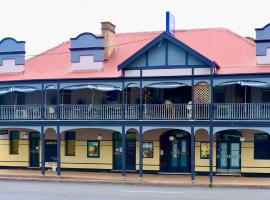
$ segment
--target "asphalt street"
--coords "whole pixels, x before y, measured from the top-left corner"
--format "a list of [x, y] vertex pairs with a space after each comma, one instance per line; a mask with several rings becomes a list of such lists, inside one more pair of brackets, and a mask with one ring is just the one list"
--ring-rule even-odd
[[78, 183], [43, 182], [3, 181], [0, 181], [0, 200], [45, 200], [49, 199], [58, 200], [128, 200], [162, 200], [166, 199], [171, 200], [177, 199], [178, 200], [232, 200], [253, 200], [257, 199], [264, 200], [268, 200], [270, 196], [270, 190], [264, 189], [244, 189], [234, 188], [230, 189], [226, 188], [212, 188], [186, 187], [171, 187], [149, 186], [126, 185], [118, 184], [94, 184], [84, 183], [86, 184]]

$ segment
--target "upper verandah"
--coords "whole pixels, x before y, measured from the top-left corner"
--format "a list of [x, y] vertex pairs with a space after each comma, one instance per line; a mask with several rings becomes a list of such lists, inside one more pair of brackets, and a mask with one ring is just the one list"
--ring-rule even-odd
[[[124, 33], [115, 34], [115, 44], [113, 53], [108, 59], [104, 61], [102, 70], [96, 71], [85, 71], [75, 72], [70, 70], [71, 64], [71, 52], [70, 54], [71, 45], [70, 41], [65, 42], [45, 52], [26, 60], [25, 65], [25, 69], [23, 73], [11, 74], [0, 74], [1, 81], [20, 80], [47, 79], [62, 79], [85, 78], [105, 78], [118, 77], [122, 74], [118, 70], [119, 65], [162, 33], [161, 31], [156, 31], [154, 32], [146, 32]], [[216, 62], [219, 67], [217, 73], [230, 73], [232, 74], [237, 73], [270, 72], [270, 66], [256, 66], [256, 48], [255, 43], [229, 30], [221, 28], [211, 28], [207, 29], [176, 30], [175, 38], [201, 54], [210, 60]]]

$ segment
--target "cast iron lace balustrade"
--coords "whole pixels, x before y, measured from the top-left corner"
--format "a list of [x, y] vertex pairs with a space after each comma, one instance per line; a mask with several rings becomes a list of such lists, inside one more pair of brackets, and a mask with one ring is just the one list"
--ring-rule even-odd
[[[137, 104], [127, 104], [123, 108], [121, 104], [95, 104], [93, 105], [48, 105], [44, 106], [40, 105], [4, 105], [0, 106], [0, 120], [58, 120], [56, 119], [65, 120], [122, 120], [124, 115], [125, 120], [140, 120], [142, 116], [142, 120], [192, 120], [192, 104], [145, 104], [141, 105]], [[214, 120], [270, 120], [270, 103], [215, 103], [213, 105], [213, 109]], [[194, 104], [194, 120], [210, 120], [210, 104]], [[140, 116], [140, 111], [142, 112]]]

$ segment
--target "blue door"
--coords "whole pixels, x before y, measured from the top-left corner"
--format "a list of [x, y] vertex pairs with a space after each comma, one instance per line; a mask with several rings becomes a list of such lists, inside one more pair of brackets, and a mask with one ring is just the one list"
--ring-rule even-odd
[[[129, 170], [136, 170], [136, 133], [127, 133], [126, 136], [126, 169]], [[122, 168], [122, 135], [119, 133], [114, 133], [113, 138], [113, 169], [116, 170], [121, 170]]]
[[221, 142], [217, 143], [217, 168], [220, 169], [240, 169], [241, 165], [240, 166], [241, 160], [241, 149], [240, 142]]
[[57, 160], [57, 141], [55, 140], [46, 140], [45, 143], [45, 162], [56, 162]]
[[163, 134], [160, 138], [160, 171], [165, 172], [189, 172], [190, 170], [190, 135], [186, 132], [173, 131], [169, 131], [169, 132]]
[[40, 148], [40, 134], [37, 132], [31, 132], [30, 135], [29, 139], [30, 147], [30, 167], [39, 167]]

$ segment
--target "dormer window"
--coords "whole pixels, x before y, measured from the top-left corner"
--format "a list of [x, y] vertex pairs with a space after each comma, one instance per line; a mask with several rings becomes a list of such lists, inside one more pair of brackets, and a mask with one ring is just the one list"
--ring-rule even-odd
[[98, 37], [91, 33], [83, 33], [81, 34], [75, 38], [71, 38], [71, 49], [70, 47], [71, 53], [71, 71], [99, 71], [103, 69], [104, 53], [104, 38], [102, 37]]
[[23, 41], [16, 41], [15, 39], [11, 38], [6, 38], [0, 41], [0, 73], [21, 73], [24, 71], [25, 57], [25, 42]]

